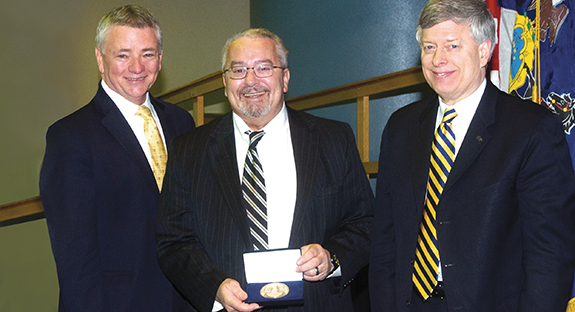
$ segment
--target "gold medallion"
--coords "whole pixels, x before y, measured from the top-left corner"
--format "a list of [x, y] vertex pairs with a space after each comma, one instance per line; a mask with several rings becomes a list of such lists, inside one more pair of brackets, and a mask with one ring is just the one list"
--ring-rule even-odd
[[275, 299], [284, 297], [285, 296], [290, 292], [289, 288], [286, 284], [274, 282], [275, 283], [271, 283], [267, 284], [260, 289], [260, 295], [265, 298]]

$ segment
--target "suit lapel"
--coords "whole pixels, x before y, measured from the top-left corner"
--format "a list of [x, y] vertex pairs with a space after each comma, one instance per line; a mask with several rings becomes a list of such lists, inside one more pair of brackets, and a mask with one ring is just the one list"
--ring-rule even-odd
[[437, 98], [430, 100], [424, 104], [424, 108], [418, 118], [412, 130], [413, 132], [411, 136], [414, 138], [414, 144], [411, 145], [411, 171], [415, 202], [417, 211], [421, 213], [424, 206], [428, 182], [430, 161], [431, 149], [432, 142], [434, 138], [437, 110], [439, 106]]
[[132, 158], [139, 168], [145, 178], [146, 182], [151, 189], [158, 190], [153, 174], [145, 155], [138, 141], [131, 128], [122, 114], [117, 107], [105, 92], [100, 85], [94, 100], [97, 111], [104, 115], [101, 121], [103, 125], [123, 148], [128, 156]]
[[446, 194], [452, 186], [470, 166], [490, 139], [491, 137], [488, 127], [495, 122], [495, 109], [497, 98], [497, 89], [488, 80], [486, 88], [463, 141], [452, 168], [442, 194]]
[[169, 116], [165, 109], [165, 104], [161, 102], [150, 96], [150, 101], [153, 106], [160, 121], [162, 129], [166, 143], [166, 148], [174, 136], [175, 130], [174, 118], [169, 118]]
[[296, 240], [301, 229], [305, 216], [305, 205], [309, 200], [312, 192], [319, 155], [319, 137], [313, 129], [314, 124], [308, 120], [304, 120], [301, 114], [287, 106], [294, 157], [296, 169], [297, 185], [296, 201], [289, 243], [289, 247], [296, 248], [301, 247]]
[[215, 196], [223, 196], [229, 208], [229, 212], [235, 221], [246, 246], [251, 249], [249, 229], [242, 197], [235, 149], [235, 141], [232, 114], [229, 113], [222, 117], [218, 124], [211, 133], [211, 140], [208, 146], [208, 152], [214, 173], [216, 182], [224, 192]]

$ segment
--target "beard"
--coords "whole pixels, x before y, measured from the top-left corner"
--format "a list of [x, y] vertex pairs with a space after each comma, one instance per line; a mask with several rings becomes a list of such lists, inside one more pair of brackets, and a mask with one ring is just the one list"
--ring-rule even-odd
[[[271, 109], [271, 104], [268, 99], [267, 103], [263, 101], [255, 102], [242, 102], [239, 108], [244, 115], [251, 118], [258, 118], [263, 116], [267, 114]], [[243, 94], [255, 91], [256, 92], [269, 92], [269, 89], [267, 87], [259, 86], [253, 87], [245, 87], [239, 90], [237, 94]]]
[[253, 118], [258, 118], [265, 115], [269, 112], [271, 108], [271, 104], [269, 102], [264, 105], [252, 104], [246, 103], [241, 105], [240, 109], [242, 113], [248, 117]]

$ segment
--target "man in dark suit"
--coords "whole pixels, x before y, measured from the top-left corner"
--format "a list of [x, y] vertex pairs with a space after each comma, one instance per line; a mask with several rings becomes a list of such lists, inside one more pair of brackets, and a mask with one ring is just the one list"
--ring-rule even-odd
[[[348, 124], [320, 118], [288, 108], [283, 101], [290, 77], [285, 48], [278, 37], [264, 29], [250, 29], [229, 39], [224, 49], [222, 66], [225, 91], [233, 111], [175, 140], [171, 146], [164, 190], [161, 195], [157, 231], [159, 262], [169, 279], [199, 311], [252, 311], [260, 307], [255, 303], [247, 304], [246, 283], [242, 253], [253, 250], [287, 248], [301, 249], [302, 256], [294, 264], [294, 270], [303, 273], [304, 305], [290, 307], [286, 311], [353, 311], [349, 286], [359, 268], [368, 264], [373, 196], [357, 151], [354, 136]], [[263, 172], [265, 191], [261, 196], [268, 205], [263, 212], [262, 235], [256, 239], [253, 215], [243, 198], [249, 198], [248, 179], [258, 174], [245, 159], [247, 151], [251, 150], [250, 135], [263, 135], [257, 144], [257, 160]]]
[[575, 261], [575, 178], [562, 128], [558, 119], [543, 107], [505, 94], [486, 80], [486, 67], [496, 40], [494, 21], [483, 0], [430, 0], [421, 12], [416, 36], [420, 43], [422, 68], [426, 80], [438, 95], [406, 106], [392, 115], [383, 133], [380, 154], [369, 278], [371, 306], [374, 311], [558, 311], [565, 311], [571, 288]]
[[[124, 6], [113, 10], [101, 19], [98, 28], [95, 53], [102, 80], [95, 96], [89, 104], [52, 125], [47, 132], [47, 146], [40, 177], [40, 190], [58, 273], [60, 292], [59, 311], [189, 311], [189, 306], [164, 276], [158, 264], [154, 237], [156, 214], [163, 173], [161, 167], [165, 165], [165, 145], [174, 137], [192, 129], [194, 124], [189, 112], [151, 97], [148, 91], [155, 81], [161, 67], [162, 51], [162, 37], [158, 22], [149, 12], [139, 6]], [[139, 113], [140, 109], [150, 113], [152, 118], [144, 119]], [[147, 141], [149, 135], [156, 137], [154, 141]]]

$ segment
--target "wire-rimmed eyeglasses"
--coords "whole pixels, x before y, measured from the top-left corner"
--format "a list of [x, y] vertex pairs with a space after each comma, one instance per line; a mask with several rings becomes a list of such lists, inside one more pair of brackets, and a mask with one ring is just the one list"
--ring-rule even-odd
[[259, 64], [252, 67], [241, 66], [235, 65], [223, 71], [227, 73], [228, 77], [232, 79], [243, 79], [247, 76], [248, 70], [252, 69], [256, 77], [260, 78], [264, 78], [271, 77], [274, 73], [274, 69], [277, 68], [286, 69], [280, 66], [275, 66], [271, 64]]

